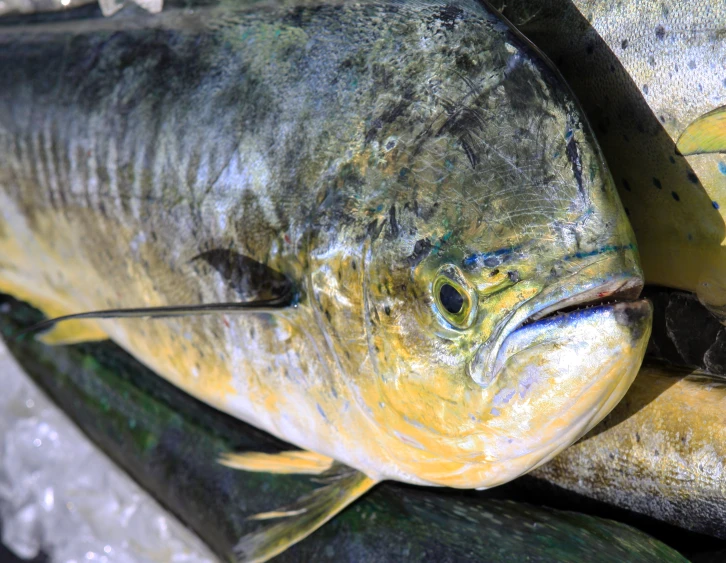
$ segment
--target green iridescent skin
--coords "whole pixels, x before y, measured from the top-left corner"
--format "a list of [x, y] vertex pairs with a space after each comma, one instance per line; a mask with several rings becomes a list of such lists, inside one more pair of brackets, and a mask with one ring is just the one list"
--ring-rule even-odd
[[[289, 280], [296, 292], [295, 307], [275, 313], [60, 324], [55, 342], [109, 336], [166, 379], [209, 404], [298, 445], [345, 463], [373, 478], [462, 487], [491, 487], [523, 474], [573, 441], [617, 403], [637, 371], [649, 332], [650, 308], [643, 302], [603, 306], [543, 323], [532, 322], [562, 308], [615, 297], [634, 298], [642, 278], [632, 233], [591, 132], [563, 81], [516, 32], [476, 3], [369, 3], [312, 6], [280, 4], [152, 15], [0, 28], [0, 163], [0, 289], [30, 301], [50, 315], [108, 308], [244, 301], [274, 295], [277, 281]], [[439, 292], [444, 278], [466, 293], [466, 309], [446, 313]]]

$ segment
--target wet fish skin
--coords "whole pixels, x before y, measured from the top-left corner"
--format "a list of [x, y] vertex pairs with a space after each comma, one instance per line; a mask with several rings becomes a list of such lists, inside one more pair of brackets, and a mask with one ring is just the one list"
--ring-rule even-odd
[[[220, 451], [280, 451], [290, 447], [262, 432], [202, 404], [165, 382], [110, 342], [53, 348], [31, 339], [17, 339], [17, 332], [41, 317], [36, 310], [1, 295], [0, 332], [30, 377], [80, 426], [95, 443], [206, 541], [222, 560], [229, 560], [237, 538], [256, 523], [246, 517], [274, 505], [283, 505], [315, 488], [309, 480], [296, 476], [237, 472], [212, 461]], [[384, 484], [315, 534], [278, 557], [279, 561], [337, 561], [342, 554], [359, 561], [414, 560], [433, 557], [438, 561], [507, 561], [534, 558], [540, 561], [606, 561], [625, 557], [631, 561], [684, 561], [677, 552], [632, 527], [596, 517], [505, 500], [492, 491], [463, 495], [440, 489], [423, 489]]]
[[[198, 257], [228, 253], [228, 265], [254, 261], [292, 281], [299, 299], [295, 308], [275, 314], [59, 325], [55, 341], [111, 337], [162, 376], [207, 403], [307, 449], [333, 457], [378, 479], [467, 487], [487, 487], [502, 483], [545, 461], [596, 423], [622, 396], [638, 369], [649, 333], [650, 307], [644, 302], [598, 307], [552, 321], [519, 325], [562, 307], [617, 294], [634, 298], [642, 282], [631, 231], [593, 138], [563, 83], [512, 30], [475, 4], [445, 5], [418, 3], [373, 3], [163, 14], [159, 17], [12, 27], [0, 35], [0, 116], [0, 146], [7, 159], [0, 168], [0, 288], [57, 315], [91, 309], [248, 300], [274, 290]], [[447, 319], [432, 289], [444, 278], [466, 293], [472, 312], [455, 322]]]
[[639, 241], [646, 282], [694, 292], [723, 319], [722, 307], [726, 304], [726, 288], [721, 281], [726, 273], [726, 255], [721, 244], [726, 237], [723, 214], [726, 204], [725, 180], [726, 161], [718, 154], [681, 156], [675, 143], [686, 128], [698, 118], [726, 103], [726, 88], [722, 68], [726, 55], [726, 10], [721, 3], [704, 0], [685, 2], [672, 1], [566, 0], [494, 0], [493, 5], [552, 59], [574, 90], [594, 128]]
[[686, 529], [726, 539], [726, 499], [722, 474], [725, 461], [724, 410], [726, 395], [725, 379], [652, 364], [644, 366], [623, 400], [601, 423], [580, 441], [560, 454], [551, 462], [535, 470], [531, 475], [577, 493], [662, 520]]
[[647, 358], [670, 364], [675, 367], [684, 367], [715, 376], [726, 377], [726, 328], [712, 315], [710, 310], [702, 305], [695, 294], [670, 289], [653, 287], [645, 289], [644, 293], [654, 305], [654, 317], [653, 330], [647, 351]]

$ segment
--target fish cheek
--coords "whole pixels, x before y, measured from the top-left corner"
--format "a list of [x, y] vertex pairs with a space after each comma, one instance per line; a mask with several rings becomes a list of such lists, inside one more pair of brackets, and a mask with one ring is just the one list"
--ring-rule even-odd
[[[438, 326], [428, 305], [413, 300], [399, 302], [391, 314], [380, 316], [380, 322], [369, 330], [370, 353], [377, 368], [377, 377], [369, 381], [365, 389], [366, 403], [372, 407], [372, 414], [379, 424], [393, 432], [402, 440], [417, 444], [429, 451], [439, 449], [439, 445], [429, 444], [430, 440], [452, 437], [472, 431], [476, 427], [478, 415], [484, 407], [482, 403], [482, 390], [467, 374], [467, 365], [472, 355], [467, 339], [453, 341], [437, 336], [435, 330]], [[456, 455], [453, 450], [445, 455]]]

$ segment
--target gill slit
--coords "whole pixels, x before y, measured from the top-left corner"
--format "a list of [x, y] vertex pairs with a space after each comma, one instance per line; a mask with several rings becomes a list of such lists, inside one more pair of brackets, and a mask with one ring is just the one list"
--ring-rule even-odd
[[364, 328], [369, 357], [375, 375], [381, 380], [381, 374], [379, 368], [375, 351], [375, 347], [370, 329], [371, 323], [369, 292], [370, 283], [369, 274], [369, 264], [371, 257], [372, 251], [370, 238], [366, 238], [363, 248], [363, 257], [361, 266], [362, 274], [362, 288], [364, 320]]
[[[328, 332], [326, 329], [322, 319], [322, 313], [314, 294], [312, 278], [312, 273], [308, 271], [305, 277], [308, 287], [308, 295], [314, 319], [319, 330], [322, 334], [328, 351], [333, 358], [339, 374], [343, 375], [344, 371], [339, 357]], [[319, 357], [320, 361], [328, 371], [330, 388], [334, 387], [337, 380], [329, 360], [321, 351], [314, 339], [306, 329], [305, 332], [315, 344], [314, 347]]]

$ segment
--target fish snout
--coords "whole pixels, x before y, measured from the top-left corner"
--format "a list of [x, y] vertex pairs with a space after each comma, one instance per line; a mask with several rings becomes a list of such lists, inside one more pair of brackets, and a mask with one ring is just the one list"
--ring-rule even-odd
[[[497, 378], [507, 360], [507, 341], [517, 331], [553, 317], [561, 318], [557, 325], [547, 324], [547, 331], [561, 330], [578, 317], [567, 315], [593, 307], [613, 305], [619, 303], [635, 303], [644, 285], [642, 273], [635, 260], [630, 260], [627, 248], [603, 259], [594, 260], [579, 269], [576, 274], [545, 287], [536, 296], [522, 302], [506, 317], [501, 321], [487, 341], [480, 346], [468, 367], [468, 373], [477, 384], [484, 388], [490, 386]], [[642, 311], [642, 307], [636, 305], [617, 309], [623, 316], [623, 322], [628, 322], [627, 316], [632, 315], [634, 324], [640, 326], [634, 320]]]

